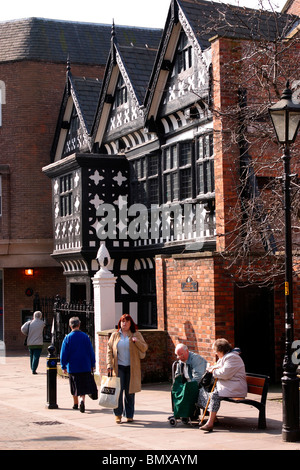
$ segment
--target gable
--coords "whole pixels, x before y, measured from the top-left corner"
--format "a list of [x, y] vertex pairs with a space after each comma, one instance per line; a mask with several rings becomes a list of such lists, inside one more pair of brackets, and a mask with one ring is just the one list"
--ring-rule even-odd
[[139, 104], [134, 93], [129, 84], [127, 77], [125, 75], [125, 79], [120, 71], [118, 78], [113, 99], [110, 113], [107, 124], [106, 131], [103, 138], [103, 143], [117, 138], [120, 133], [130, 132], [138, 125], [135, 121], [140, 120], [140, 126], [142, 123], [142, 115], [139, 108]]
[[101, 80], [95, 79], [90, 79], [83, 77], [74, 77], [68, 70], [67, 77], [67, 81], [62, 102], [56, 131], [51, 153], [54, 160], [56, 161], [69, 155], [77, 151], [87, 151], [91, 150], [91, 134], [102, 84]]
[[209, 70], [208, 66], [209, 62], [205, 63], [199, 50], [195, 45], [193, 39], [189, 33], [187, 34], [184, 28], [182, 28], [179, 37], [170, 72], [161, 101], [159, 113], [159, 117], [162, 117], [181, 109], [187, 108], [199, 101], [207, 101], [209, 94]]
[[162, 116], [180, 109], [191, 106], [199, 100], [206, 100], [209, 95], [209, 77], [211, 61], [211, 48], [205, 49], [198, 39], [197, 33], [194, 29], [194, 24], [181, 7], [180, 3], [173, 0], [169, 13], [168, 18], [153, 72], [150, 79], [149, 90], [145, 98], [144, 104], [146, 109], [145, 121], [147, 125], [158, 118], [158, 114]]
[[144, 115], [143, 102], [156, 54], [156, 48], [145, 45], [144, 47], [126, 46], [120, 46], [114, 43], [109, 63], [107, 69], [101, 96], [95, 128], [95, 144], [99, 146], [102, 152], [106, 153], [117, 153], [129, 147], [136, 146], [150, 138], [143, 133]]

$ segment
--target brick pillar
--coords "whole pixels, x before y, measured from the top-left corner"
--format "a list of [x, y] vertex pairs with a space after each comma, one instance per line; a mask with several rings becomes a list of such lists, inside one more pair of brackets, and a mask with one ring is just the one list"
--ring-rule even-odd
[[238, 41], [224, 38], [218, 38], [212, 42], [213, 96], [214, 118], [213, 117], [214, 139], [215, 192], [216, 210], [216, 229], [217, 233], [216, 242], [216, 251], [225, 251], [230, 241], [230, 232], [234, 230], [235, 226], [235, 209], [237, 202], [237, 193], [236, 189], [239, 175], [239, 167], [238, 163], [239, 151], [238, 146], [231, 141], [231, 123], [228, 116], [228, 110], [232, 110], [237, 103], [238, 97], [238, 85], [234, 79], [235, 74], [238, 74], [238, 70], [230, 70], [230, 75], [228, 70], [230, 62], [234, 57], [237, 60], [240, 56], [240, 49]]

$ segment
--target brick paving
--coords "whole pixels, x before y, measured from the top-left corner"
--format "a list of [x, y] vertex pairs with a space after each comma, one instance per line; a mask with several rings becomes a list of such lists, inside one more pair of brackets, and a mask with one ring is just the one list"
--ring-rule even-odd
[[29, 369], [29, 358], [25, 351], [0, 357], [0, 450], [87, 450], [112, 451], [173, 451], [188, 451], [192, 455], [201, 450], [300, 450], [300, 443], [284, 443], [281, 436], [282, 410], [280, 389], [272, 389], [268, 396], [267, 409], [267, 430], [258, 430], [256, 426], [258, 413], [255, 408], [243, 405], [238, 406], [223, 402], [219, 414], [219, 424], [212, 433], [204, 433], [196, 427], [179, 422], [176, 427], [171, 427], [167, 418], [172, 414], [171, 405], [170, 384], [145, 384], [142, 391], [136, 395], [136, 413], [134, 422], [116, 425], [111, 411], [100, 407], [96, 401], [86, 398], [86, 413], [72, 410], [72, 398], [70, 394], [68, 379], [57, 377], [57, 409], [49, 409], [47, 402], [47, 380], [46, 357], [41, 358], [37, 376], [33, 376]]

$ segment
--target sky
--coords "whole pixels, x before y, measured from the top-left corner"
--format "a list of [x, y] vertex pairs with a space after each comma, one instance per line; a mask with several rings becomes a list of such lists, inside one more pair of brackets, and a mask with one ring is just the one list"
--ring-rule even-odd
[[[147, 27], [159, 28], [163, 28], [166, 20], [168, 10], [171, 0], [73, 0], [69, 2], [62, 0], [10, 0], [2, 3], [0, 10], [0, 22], [5, 21], [23, 18], [35, 17], [59, 20], [111, 24], [114, 21], [116, 25], [123, 25]], [[259, 0], [227, 0], [223, 2], [253, 8], [257, 8]], [[280, 10], [286, 2], [286, 0], [272, 0], [272, 3]], [[268, 0], [265, 0], [265, 4], [268, 5]]]

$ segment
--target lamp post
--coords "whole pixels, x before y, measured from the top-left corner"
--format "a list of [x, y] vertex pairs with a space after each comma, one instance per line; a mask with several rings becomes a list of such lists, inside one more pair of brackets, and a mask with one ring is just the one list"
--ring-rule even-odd
[[284, 181], [284, 200], [285, 222], [285, 353], [283, 361], [282, 394], [283, 416], [282, 437], [284, 441], [289, 442], [300, 441], [299, 416], [299, 380], [297, 376], [297, 365], [292, 362], [292, 345], [294, 338], [293, 286], [292, 244], [291, 223], [291, 209], [290, 186], [291, 179], [290, 168], [290, 145], [295, 142], [300, 122], [300, 105], [292, 102], [292, 92], [290, 88], [289, 82], [287, 82], [286, 88], [283, 93], [280, 101], [268, 109], [276, 134], [278, 142], [283, 145]]

